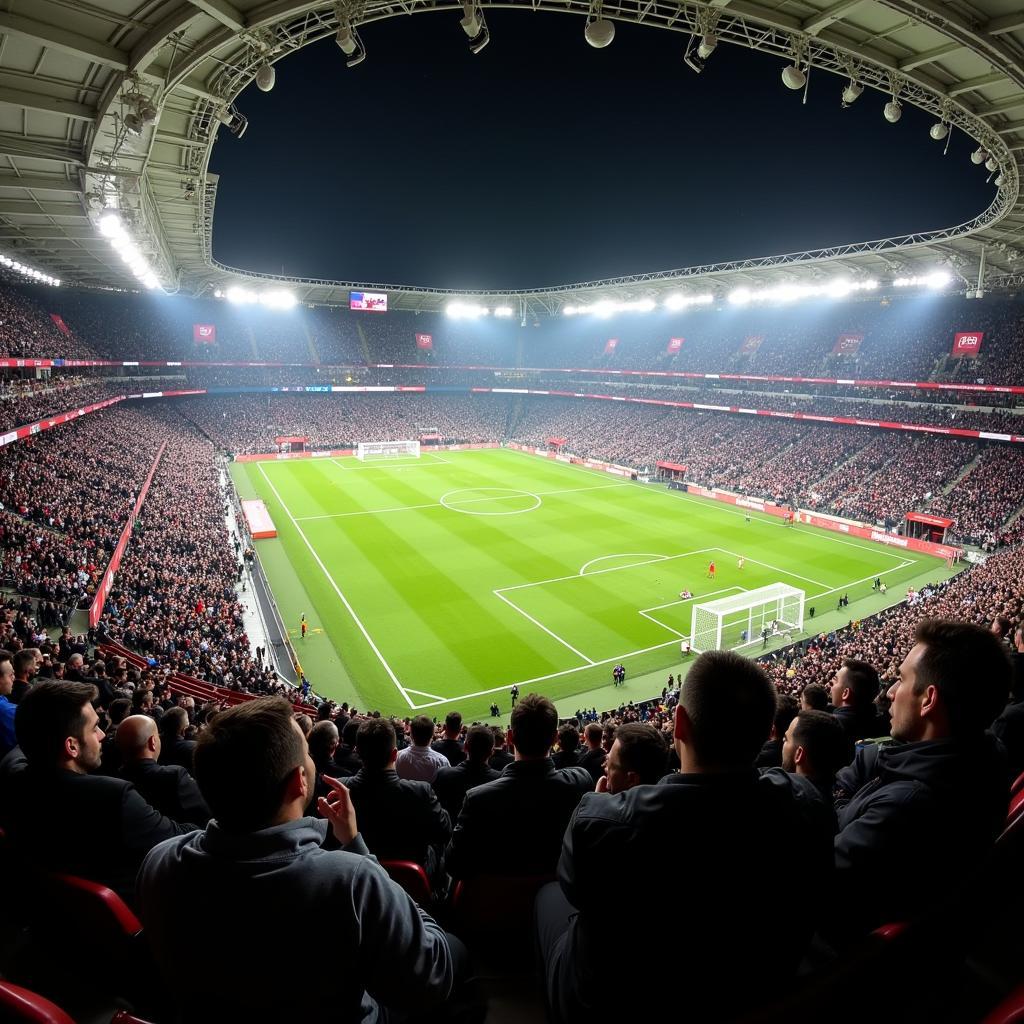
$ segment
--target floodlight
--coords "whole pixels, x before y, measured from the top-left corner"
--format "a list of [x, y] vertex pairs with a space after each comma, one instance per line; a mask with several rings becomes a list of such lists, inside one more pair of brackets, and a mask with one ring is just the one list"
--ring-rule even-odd
[[595, 48], [605, 48], [613, 41], [615, 33], [615, 27], [614, 23], [602, 17], [598, 17], [594, 20], [587, 22], [585, 29], [585, 38], [588, 44]]
[[706, 66], [705, 61], [691, 51], [687, 51], [684, 55], [684, 61], [695, 73], [700, 74]]
[[940, 141], [948, 136], [949, 128], [944, 122], [940, 121], [931, 126], [929, 133], [930, 137], [936, 141]]
[[343, 22], [339, 26], [336, 36], [336, 42], [349, 59], [345, 61], [347, 67], [353, 67], [365, 59], [366, 53], [361, 40], [356, 30], [348, 23]]
[[494, 316], [505, 318], [514, 316], [514, 309], [509, 306], [497, 306], [494, 311]]
[[902, 115], [902, 105], [895, 97], [886, 103], [883, 109], [883, 114], [886, 120], [890, 123], [895, 123], [899, 121]]
[[718, 42], [717, 37], [714, 33], [709, 32], [703, 35], [697, 49], [697, 55], [702, 60], [708, 59], [716, 48]]
[[739, 287], [730, 292], [727, 298], [730, 303], [736, 305], [746, 305], [751, 299], [751, 294], [749, 289], [745, 287]]
[[278, 310], [288, 310], [294, 308], [298, 301], [294, 294], [284, 289], [279, 289], [259, 293], [258, 300], [260, 303], [268, 308]]
[[951, 275], [945, 271], [935, 271], [923, 278], [923, 282], [928, 287], [934, 289], [939, 289], [948, 285], [951, 280]]
[[572, 305], [566, 305], [563, 309], [563, 315], [570, 316], [575, 315], [578, 311], [576, 306]]
[[998, 163], [994, 157], [990, 156], [985, 163], [985, 167], [988, 171], [993, 172], [998, 169]]
[[158, 286], [159, 282], [155, 275], [150, 271], [142, 280], [143, 285], [148, 289], [152, 290]]
[[1005, 176], [1001, 172], [994, 180], [995, 185], [998, 187], [1002, 187], [1005, 181]]
[[988, 155], [983, 147], [979, 146], [970, 156], [971, 162], [978, 166], [984, 163]]
[[795, 64], [784, 68], [782, 72], [782, 80], [784, 85], [788, 88], [795, 91], [803, 88], [806, 83], [806, 74]]
[[124, 228], [120, 217], [116, 213], [110, 212], [105, 214], [100, 218], [99, 225], [100, 230], [103, 235], [108, 238], [121, 238], [124, 234]]
[[145, 125], [143, 120], [138, 113], [132, 111], [123, 118], [123, 124], [128, 133], [134, 135], [140, 135], [142, 130]]
[[256, 84], [259, 89], [264, 92], [268, 92], [272, 90], [275, 84], [276, 78], [276, 73], [274, 67], [265, 60], [257, 70], [255, 77]]
[[864, 88], [862, 84], [851, 78], [841, 94], [842, 104], [844, 108], [850, 105], [856, 101], [862, 93]]

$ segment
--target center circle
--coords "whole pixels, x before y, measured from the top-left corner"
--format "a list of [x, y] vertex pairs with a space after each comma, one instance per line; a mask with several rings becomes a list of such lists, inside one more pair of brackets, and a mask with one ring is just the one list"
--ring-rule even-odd
[[[459, 489], [448, 492], [439, 499], [440, 504], [449, 510], [472, 515], [494, 516], [515, 515], [531, 511], [539, 507], [542, 503], [541, 497], [533, 492], [516, 489], [489, 487]], [[501, 506], [495, 509], [487, 507], [495, 505]], [[512, 507], [518, 505], [523, 507]]]

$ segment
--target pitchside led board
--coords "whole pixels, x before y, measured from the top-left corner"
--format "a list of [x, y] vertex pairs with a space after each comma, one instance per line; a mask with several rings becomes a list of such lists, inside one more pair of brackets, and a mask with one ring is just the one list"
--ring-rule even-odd
[[387, 295], [383, 293], [352, 292], [350, 294], [350, 310], [378, 312], [387, 312]]

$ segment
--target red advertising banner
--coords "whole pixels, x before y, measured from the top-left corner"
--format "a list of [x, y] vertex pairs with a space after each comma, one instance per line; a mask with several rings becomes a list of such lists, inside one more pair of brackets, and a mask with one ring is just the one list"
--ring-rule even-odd
[[200, 324], [198, 323], [193, 325], [193, 340], [195, 345], [209, 345], [216, 344], [216, 326], [212, 324]]
[[667, 347], [666, 352], [670, 354], [675, 354], [680, 351], [684, 343], [685, 338], [680, 338], [670, 338]]
[[615, 338], [607, 339], [604, 349], [604, 354], [612, 354], [616, 349], [620, 339]]
[[51, 313], [50, 316], [54, 323], [61, 332], [66, 335], [71, 335], [71, 331], [58, 313]]
[[415, 336], [417, 349], [425, 351], [433, 351], [433, 342], [432, 335], [428, 334], [418, 333]]
[[858, 352], [863, 340], [864, 336], [860, 334], [840, 334], [837, 338], [832, 350], [832, 354], [849, 355], [854, 355]]
[[764, 336], [752, 336], [745, 337], [743, 344], [741, 345], [740, 352], [744, 354], [752, 354], [757, 352], [761, 346], [764, 340]]
[[961, 332], [955, 334], [951, 355], [955, 357], [973, 357], [979, 354], [983, 338], [983, 332]]

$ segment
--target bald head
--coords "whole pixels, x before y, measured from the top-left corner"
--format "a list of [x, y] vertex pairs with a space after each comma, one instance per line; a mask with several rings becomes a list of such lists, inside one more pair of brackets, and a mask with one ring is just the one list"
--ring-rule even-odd
[[115, 736], [118, 749], [125, 762], [158, 758], [160, 751], [160, 740], [156, 722], [148, 715], [133, 715], [126, 718], [118, 725]]

